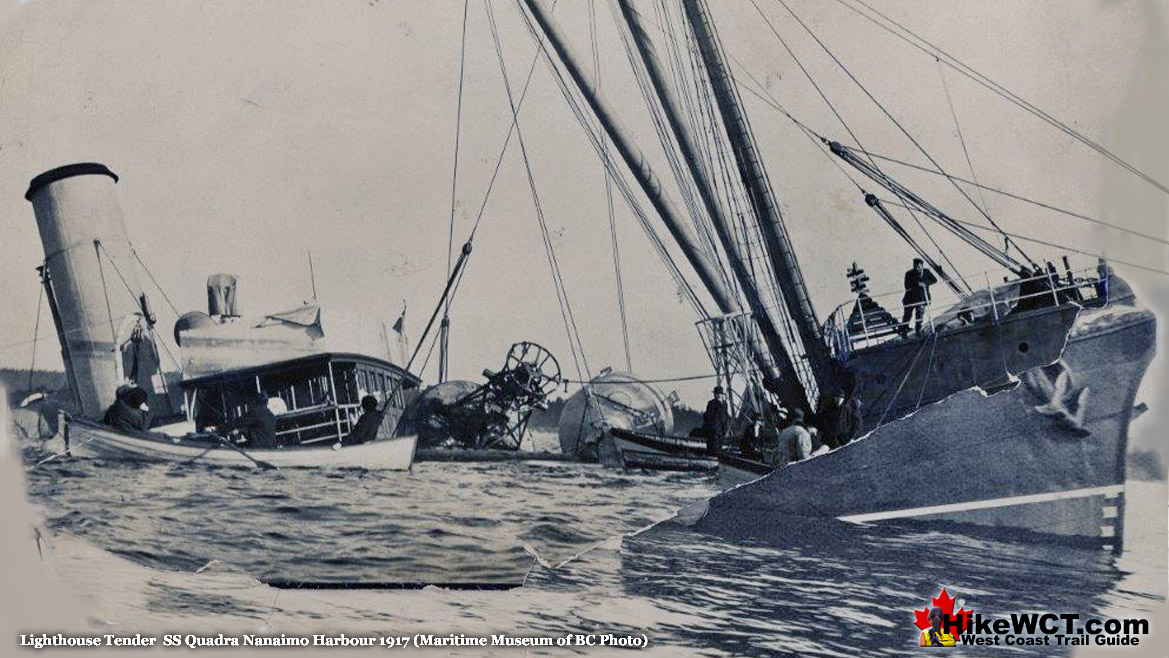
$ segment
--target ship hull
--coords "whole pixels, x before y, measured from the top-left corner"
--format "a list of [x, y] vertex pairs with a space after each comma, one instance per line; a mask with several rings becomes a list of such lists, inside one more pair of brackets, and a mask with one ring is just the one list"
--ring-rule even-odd
[[1018, 384], [990, 395], [978, 388], [958, 392], [879, 428], [846, 446], [761, 476], [759, 465], [741, 460], [724, 462], [720, 471], [730, 484], [749, 481], [708, 501], [704, 510], [691, 510], [687, 516], [712, 529], [748, 528], [766, 518], [781, 526], [786, 517], [829, 517], [851, 522], [920, 521], [994, 529], [1005, 533], [1035, 533], [1117, 548], [1121, 543], [1127, 435], [1136, 392], [1154, 352], [1156, 323], [1152, 313], [1134, 306], [1085, 310], [1073, 326], [1058, 362], [1021, 373]]
[[78, 420], [67, 423], [67, 434], [60, 437], [64, 444], [52, 447], [74, 457], [121, 460], [204, 464], [253, 467], [256, 459], [280, 468], [360, 468], [370, 470], [409, 470], [415, 453], [416, 435], [387, 438], [364, 444], [334, 448], [329, 445], [290, 447], [275, 449], [244, 449], [250, 457], [213, 439], [185, 440], [152, 433], [131, 435], [94, 423]]

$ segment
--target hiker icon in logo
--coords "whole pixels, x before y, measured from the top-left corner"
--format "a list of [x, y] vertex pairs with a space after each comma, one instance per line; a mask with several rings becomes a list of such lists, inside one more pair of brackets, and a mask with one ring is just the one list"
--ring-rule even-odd
[[929, 611], [929, 617], [930, 627], [922, 632], [920, 638], [920, 646], [954, 646], [956, 642], [955, 635], [945, 632], [942, 628], [942, 623], [944, 615], [941, 607], [935, 606]]
[[931, 599], [932, 607], [927, 607], [920, 610], [915, 610], [915, 626], [921, 630], [919, 641], [919, 646], [955, 646], [959, 639], [959, 635], [967, 626], [969, 622], [971, 611], [966, 610], [964, 606], [955, 614], [954, 609], [955, 599], [948, 594], [944, 587], [938, 596]]

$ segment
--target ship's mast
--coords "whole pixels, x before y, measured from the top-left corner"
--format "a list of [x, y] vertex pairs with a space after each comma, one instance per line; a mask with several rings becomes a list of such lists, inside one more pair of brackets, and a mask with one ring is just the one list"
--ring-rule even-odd
[[765, 244], [784, 304], [795, 325], [815, 381], [821, 386], [830, 381], [830, 357], [799, 265], [736, 88], [725, 61], [705, 0], [682, 0], [683, 10], [697, 44], [736, 163], [746, 187], [753, 211]]
[[680, 150], [688, 172], [696, 187], [704, 208], [714, 228], [731, 270], [747, 302], [781, 377], [775, 386], [783, 403], [792, 408], [808, 408], [808, 400], [790, 355], [785, 348], [774, 320], [763, 302], [754, 278], [744, 263], [734, 239], [730, 223], [717, 200], [710, 180], [699, 164], [702, 160], [695, 138], [682, 119], [683, 111], [675, 91], [665, 80], [665, 76], [655, 50], [643, 27], [640, 15], [629, 0], [618, 0], [621, 12], [664, 114], [670, 130]]
[[[693, 268], [723, 314], [741, 313], [737, 298], [723, 283], [720, 270], [706, 256], [700, 243], [690, 230], [671, 200], [661, 189], [644, 156], [640, 153], [592, 80], [577, 63], [580, 59], [576, 57], [560, 29], [540, 0], [520, 0], [527, 9], [527, 13], [553, 50], [563, 69], [588, 105], [619, 155]], [[759, 346], [752, 346], [768, 378], [779, 379], [781, 375], [770, 360], [764, 357]]]

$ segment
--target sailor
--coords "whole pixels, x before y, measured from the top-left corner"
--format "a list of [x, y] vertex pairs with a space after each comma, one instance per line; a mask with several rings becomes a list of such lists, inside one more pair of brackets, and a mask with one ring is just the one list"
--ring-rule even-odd
[[919, 646], [954, 646], [956, 641], [954, 636], [942, 629], [942, 624], [943, 612], [940, 607], [936, 606], [931, 609], [929, 614], [930, 628], [923, 631], [920, 636]]
[[1021, 280], [1019, 288], [1019, 298], [1012, 312], [1021, 312], [1046, 307], [1054, 304], [1053, 290], [1049, 273], [1036, 264], [1031, 270], [1022, 265], [1018, 271]]
[[712, 392], [713, 397], [708, 403], [703, 414], [702, 434], [706, 439], [707, 451], [712, 454], [716, 454], [720, 448], [728, 430], [730, 418], [724, 390], [721, 386], [715, 386]]
[[362, 398], [361, 404], [363, 412], [349, 434], [340, 441], [343, 446], [360, 444], [373, 441], [376, 437], [387, 409], [379, 409], [377, 399], [371, 395], [367, 395]]
[[278, 447], [276, 436], [276, 418], [268, 406], [268, 396], [262, 392], [256, 392], [247, 410], [235, 427], [244, 435], [248, 447], [258, 449], [270, 449]]
[[913, 268], [905, 273], [904, 279], [903, 314], [901, 333], [905, 337], [908, 333], [910, 319], [915, 317], [915, 334], [920, 335], [924, 315], [930, 301], [929, 286], [937, 282], [935, 275], [929, 270], [925, 268], [923, 259], [916, 257], [913, 261]]
[[850, 442], [860, 435], [863, 425], [860, 400], [853, 395], [849, 395], [843, 388], [839, 388], [823, 404], [822, 408], [817, 412], [816, 417], [822, 439], [830, 449], [835, 449]]
[[806, 459], [812, 454], [812, 435], [804, 425], [805, 415], [803, 409], [797, 408], [791, 411], [789, 425], [780, 432], [777, 439], [777, 451], [774, 457], [774, 465], [783, 466], [789, 463]]
[[150, 424], [150, 412], [146, 404], [148, 396], [144, 390], [136, 386], [123, 386], [118, 388], [115, 401], [107, 410], [102, 421], [106, 424], [122, 431], [147, 431]]
[[750, 421], [746, 425], [740, 438], [739, 449], [741, 455], [746, 458], [750, 459], [754, 459], [758, 457], [763, 435], [763, 421], [760, 415], [756, 414], [751, 414]]

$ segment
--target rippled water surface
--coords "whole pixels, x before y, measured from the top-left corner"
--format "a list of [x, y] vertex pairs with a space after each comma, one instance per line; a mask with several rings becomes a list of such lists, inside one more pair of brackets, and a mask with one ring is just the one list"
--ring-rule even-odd
[[[934, 531], [766, 521], [738, 536], [708, 533], [670, 522], [617, 542], [604, 539], [642, 528], [718, 491], [717, 479], [704, 475], [620, 473], [586, 465], [546, 462], [458, 464], [421, 462], [409, 473], [295, 470], [265, 471], [79, 460], [45, 465], [28, 472], [31, 499], [43, 509], [50, 527], [141, 566], [188, 573], [146, 577], [146, 598], [153, 611], [192, 618], [209, 615], [286, 633], [309, 623], [368, 632], [509, 632], [529, 635], [601, 632], [647, 634], [652, 652], [717, 656], [774, 655], [852, 656], [863, 645], [866, 654], [902, 655], [917, 643], [912, 614], [943, 586], [983, 615], [1052, 610], [1120, 616], [1146, 614], [1165, 597], [1166, 549], [1165, 485], [1132, 482], [1128, 493], [1126, 550], [1119, 558], [1098, 551], [987, 540]], [[505, 591], [314, 591], [312, 598], [274, 597], [245, 588], [209, 590], [194, 572], [215, 559], [265, 581], [418, 583], [516, 583], [528, 577], [524, 588]], [[1065, 650], [1048, 647], [1022, 655], [1058, 655]], [[557, 564], [596, 546], [568, 564]]]

